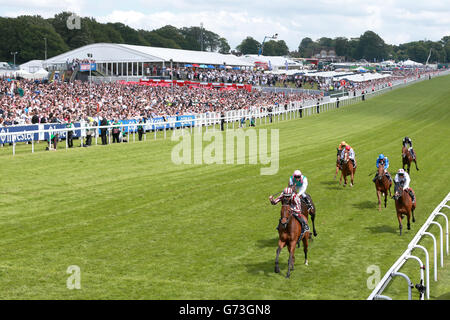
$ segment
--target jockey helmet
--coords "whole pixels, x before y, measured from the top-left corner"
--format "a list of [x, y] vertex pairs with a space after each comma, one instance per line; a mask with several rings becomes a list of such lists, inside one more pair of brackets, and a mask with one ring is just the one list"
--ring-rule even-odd
[[299, 170], [295, 170], [293, 174], [294, 178], [300, 178], [302, 175], [301, 171]]
[[348, 150], [352, 149], [351, 148], [350, 145], [346, 145], [345, 149]]
[[397, 173], [400, 175], [404, 175], [405, 174], [405, 170], [403, 169], [399, 169]]
[[408, 136], [407, 137], [406, 135], [405, 140], [410, 140]]
[[380, 160], [383, 160], [385, 158], [384, 154], [380, 154], [379, 157]]
[[343, 140], [340, 145], [343, 146], [347, 145], [346, 144], [345, 140], [344, 142]]
[[294, 191], [290, 188], [288, 187], [284, 189], [283, 194], [284, 197], [291, 197], [293, 192]]

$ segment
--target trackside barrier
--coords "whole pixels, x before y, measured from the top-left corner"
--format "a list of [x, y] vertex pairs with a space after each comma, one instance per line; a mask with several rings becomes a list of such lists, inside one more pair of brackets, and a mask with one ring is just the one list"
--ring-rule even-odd
[[[391, 90], [429, 79], [424, 74], [422, 77], [413, 79], [408, 81], [404, 80], [398, 81], [391, 86], [383, 86], [376, 90], [352, 96], [343, 97], [338, 101], [325, 96], [325, 102], [319, 103], [311, 100], [305, 101], [295, 101], [285, 105], [272, 105], [272, 112], [267, 111], [269, 106], [262, 106], [254, 110], [248, 110], [244, 109], [227, 111], [224, 117], [220, 117], [220, 113], [213, 112], [198, 114], [193, 118], [176, 119], [176, 117], [167, 117], [167, 121], [160, 120], [163, 118], [153, 119], [148, 119], [148, 121], [142, 124], [136, 122], [132, 123], [122, 123], [118, 126], [121, 128], [121, 134], [126, 133], [128, 143], [133, 133], [133, 143], [136, 139], [135, 134], [139, 125], [143, 125], [145, 132], [152, 131], [156, 140], [158, 131], [164, 133], [164, 139], [167, 139], [167, 130], [183, 130], [190, 129], [191, 133], [196, 126], [200, 132], [204, 126], [207, 131], [210, 126], [215, 131], [217, 125], [223, 124], [224, 130], [230, 128], [235, 129], [235, 126], [244, 127], [249, 119], [253, 121], [255, 126], [259, 120], [259, 125], [268, 124], [285, 120], [290, 120], [322, 113], [334, 109], [351, 105], [382, 94]], [[90, 126], [84, 122], [81, 127], [73, 128], [56, 128], [35, 130], [16, 132], [8, 132], [8, 127], [0, 127], [0, 148], [5, 144], [12, 144], [13, 155], [15, 155], [16, 143], [23, 138], [25, 134], [29, 137], [28, 141], [32, 144], [32, 152], [34, 152], [34, 144], [37, 140], [34, 135], [40, 137], [57, 133], [62, 137], [66, 137], [68, 131], [80, 131], [81, 145], [83, 145], [83, 139], [86, 135], [86, 130], [94, 130], [92, 137], [97, 145], [98, 132], [100, 128], [107, 129], [108, 140], [108, 144], [110, 144], [112, 128], [117, 127], [117, 125], [99, 126]], [[433, 77], [449, 74], [450, 70], [436, 75]], [[144, 133], [144, 140], [148, 138]], [[66, 138], [66, 149], [68, 148]]]
[[[440, 261], [441, 269], [443, 266], [443, 231], [442, 227], [438, 222], [434, 221], [435, 218], [441, 216], [445, 218], [446, 223], [445, 227], [446, 247], [446, 253], [449, 254], [449, 245], [448, 222], [448, 216], [440, 211], [444, 208], [450, 208], [447, 204], [450, 200], [450, 193], [445, 197], [442, 201], [433, 211], [427, 220], [409, 244], [407, 249], [393, 265], [380, 281], [367, 299], [368, 300], [380, 300], [378, 299], [392, 300], [391, 298], [382, 294], [385, 289], [393, 278], [397, 276], [403, 277], [408, 283], [408, 299], [411, 300], [412, 296], [411, 292], [414, 287], [408, 276], [398, 271], [410, 258], [419, 262], [420, 270], [421, 283], [415, 286], [420, 292], [420, 300], [424, 300], [424, 291], [426, 291], [427, 300], [429, 297], [430, 284], [429, 275], [430, 268], [429, 263], [429, 257], [427, 249], [417, 243], [425, 236], [430, 236], [433, 240], [434, 272], [434, 281], [437, 281], [437, 264], [438, 258], [436, 237], [431, 233], [426, 230], [433, 225], [437, 225], [440, 232]], [[414, 249], [421, 249], [425, 254], [425, 264], [417, 257], [411, 254]]]

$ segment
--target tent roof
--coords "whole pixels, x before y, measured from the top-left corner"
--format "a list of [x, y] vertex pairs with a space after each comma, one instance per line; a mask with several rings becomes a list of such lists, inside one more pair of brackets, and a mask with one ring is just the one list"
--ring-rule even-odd
[[413, 61], [409, 59], [407, 60], [402, 62], [401, 64], [404, 65], [410, 65], [417, 66], [422, 65], [424, 64]]
[[389, 74], [369, 73], [364, 73], [362, 74], [356, 74], [344, 76], [335, 77], [334, 80], [337, 81], [342, 80], [340, 79], [345, 79], [352, 82], [361, 82], [386, 78], [392, 76]]
[[235, 66], [252, 66], [253, 64], [246, 62], [231, 54], [222, 54], [214, 52], [210, 52], [186, 50], [154, 47], [133, 45], [104, 43], [96, 43], [75, 49], [49, 59], [45, 61], [45, 65], [54, 64], [64, 64], [68, 59], [70, 63], [74, 59], [87, 59], [87, 54], [92, 53], [92, 59], [99, 63], [112, 62], [164, 62], [168, 63], [171, 59], [176, 63], [191, 63], [211, 65], [220, 65], [225, 64]]
[[272, 67], [285, 67], [287, 61], [289, 66], [290, 65], [301, 66], [303, 64], [293, 60], [288, 57], [280, 56], [266, 56], [260, 55], [262, 56], [254, 55], [246, 55], [241, 57], [241, 60], [249, 62], [250, 62], [253, 66], [256, 61], [264, 62], [268, 64], [270, 60], [270, 62]]

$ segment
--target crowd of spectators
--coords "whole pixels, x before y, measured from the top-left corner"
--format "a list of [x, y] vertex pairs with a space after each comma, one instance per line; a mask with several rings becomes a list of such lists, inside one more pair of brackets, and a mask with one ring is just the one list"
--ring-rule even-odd
[[[221, 113], [232, 110], [248, 109], [253, 110], [257, 109], [264, 110], [270, 106], [279, 105], [285, 105], [292, 101], [311, 102], [315, 103], [323, 97], [323, 93], [312, 93], [307, 91], [265, 92], [257, 90], [249, 91], [239, 89], [234, 91], [221, 90], [204, 87], [192, 88], [188, 86], [156, 87], [134, 84], [112, 83], [94, 83], [75, 81], [70, 83], [57, 81], [46, 83], [28, 80], [15, 81], [8, 79], [0, 79], [0, 126], [23, 124], [76, 122], [89, 117], [95, 118], [98, 124], [103, 117], [109, 120], [142, 119], [149, 119], [157, 117], [205, 113], [210, 112]], [[262, 83], [282, 78], [273, 78], [267, 74], [256, 72], [232, 70], [225, 69], [208, 71], [204, 73], [192, 74], [188, 73], [188, 78], [197, 76], [200, 81], [232, 82], [237, 81]], [[363, 82], [346, 82], [345, 87], [350, 92], [373, 90], [390, 85], [392, 81], [404, 81], [425, 75], [426, 71], [406, 70], [399, 70], [387, 78]], [[319, 81], [324, 80], [310, 77], [293, 78], [298, 82]], [[72, 64], [83, 63], [83, 61], [73, 61]], [[342, 84], [335, 82], [337, 88]]]
[[263, 108], [277, 104], [286, 104], [293, 101], [317, 100], [321, 95], [315, 95], [299, 92], [290, 94], [256, 91], [249, 92], [243, 89], [232, 91], [207, 88], [173, 87], [154, 87], [136, 84], [106, 83], [94, 83], [90, 86], [88, 82], [75, 81], [71, 83], [61, 82], [42, 83], [28, 80], [10, 81], [3, 79], [0, 83], [0, 124], [7, 125], [45, 123], [64, 123], [68, 121], [78, 121], [88, 117], [105, 118], [109, 120], [140, 119], [147, 119], [155, 117], [230, 111], [231, 110]]

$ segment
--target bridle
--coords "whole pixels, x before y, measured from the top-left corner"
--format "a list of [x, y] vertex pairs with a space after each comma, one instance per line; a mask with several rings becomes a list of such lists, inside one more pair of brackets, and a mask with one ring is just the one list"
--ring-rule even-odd
[[396, 183], [394, 187], [394, 194], [393, 199], [397, 200], [401, 198], [403, 193], [403, 188], [400, 183]]
[[283, 208], [287, 208], [288, 214], [287, 221], [284, 223], [281, 222], [284, 218], [285, 219], [287, 218], [283, 215], [280, 219], [280, 224], [283, 228], [283, 229], [287, 229], [287, 227], [291, 219], [292, 215], [292, 210], [290, 206], [289, 202], [292, 197], [292, 195], [286, 200], [284, 200], [288, 197], [283, 197], [282, 204], [282, 214], [283, 212], [284, 213], [283, 209], [285, 210], [287, 210]]

